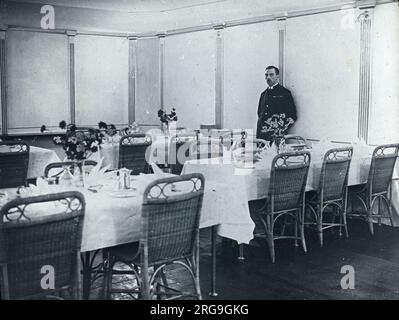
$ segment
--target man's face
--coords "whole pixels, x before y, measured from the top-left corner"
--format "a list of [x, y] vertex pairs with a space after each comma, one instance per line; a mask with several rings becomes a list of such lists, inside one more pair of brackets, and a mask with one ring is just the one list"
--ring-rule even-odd
[[278, 82], [278, 75], [276, 73], [275, 69], [267, 69], [265, 72], [265, 77], [266, 81], [269, 86], [272, 86]]

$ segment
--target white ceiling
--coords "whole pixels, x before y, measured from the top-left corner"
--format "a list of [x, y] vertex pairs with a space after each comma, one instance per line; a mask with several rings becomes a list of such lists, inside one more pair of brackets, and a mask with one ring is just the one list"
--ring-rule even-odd
[[262, 14], [270, 12], [280, 11], [297, 10], [314, 7], [320, 7], [339, 4], [348, 2], [348, 0], [303, 0], [299, 1], [295, 0], [9, 0], [9, 2], [14, 2], [37, 3], [71, 7], [99, 9], [135, 13], [166, 12], [189, 9], [195, 10], [200, 9], [219, 10], [223, 8], [229, 8], [229, 10], [236, 10], [253, 15], [259, 10]]
[[[339, 7], [349, 3], [354, 4], [356, 0], [231, 0], [6, 0], [5, 2], [10, 4], [5, 16], [7, 25], [22, 26], [28, 27], [32, 25], [37, 27], [37, 9], [30, 5], [25, 7], [25, 4], [47, 4], [67, 8], [64, 12], [57, 16], [57, 28], [64, 29], [96, 31], [106, 31], [140, 33], [154, 33], [207, 25], [216, 25], [230, 21], [236, 21], [265, 16], [271, 14], [276, 15], [291, 14], [303, 10], [318, 8]], [[86, 10], [79, 10], [80, 8], [93, 9], [91, 13]]]

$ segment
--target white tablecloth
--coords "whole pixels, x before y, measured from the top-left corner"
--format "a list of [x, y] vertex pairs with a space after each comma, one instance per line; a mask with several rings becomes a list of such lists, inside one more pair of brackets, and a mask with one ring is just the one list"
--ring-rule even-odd
[[[267, 154], [256, 164], [255, 168], [243, 169], [238, 169], [232, 164], [223, 163], [223, 158], [196, 160], [190, 160], [185, 163], [182, 173], [193, 173], [197, 172], [203, 174], [207, 183], [213, 183], [221, 186], [217, 191], [218, 196], [212, 201], [204, 201], [204, 209], [212, 211], [218, 210], [222, 217], [229, 217], [229, 221], [219, 227], [219, 235], [244, 242], [251, 238], [254, 226], [249, 215], [248, 201], [265, 198], [268, 193], [272, 159], [274, 158], [275, 154]], [[348, 185], [354, 185], [366, 183], [371, 162], [371, 158], [374, 147], [354, 145], [354, 152], [349, 172]], [[306, 188], [307, 191], [316, 189], [318, 185], [321, 168], [325, 152], [329, 149], [345, 146], [344, 145], [333, 144], [315, 144], [311, 151], [311, 163]], [[393, 185], [393, 205], [397, 212], [399, 212], [399, 182], [395, 181]], [[399, 161], [397, 161], [394, 177], [399, 176]], [[399, 216], [396, 216], [394, 221], [399, 221]]]
[[[97, 161], [103, 157], [103, 166], [111, 165], [110, 166], [111, 169], [117, 169], [119, 164], [119, 143], [106, 143], [101, 145], [101, 149], [97, 152], [91, 155], [89, 159]], [[170, 137], [163, 136], [161, 137], [156, 137], [149, 148], [148, 153], [148, 162], [150, 163], [154, 162], [159, 164], [163, 164], [167, 163], [168, 150], [170, 141]]]
[[[133, 197], [116, 197], [112, 195], [113, 189], [112, 185], [117, 181], [112, 181], [108, 187], [103, 187], [97, 194], [82, 188], [78, 189], [73, 187], [65, 188], [56, 185], [34, 190], [35, 194], [30, 194], [26, 193], [27, 196], [65, 191], [70, 190], [76, 190], [83, 193], [86, 201], [86, 208], [83, 228], [81, 250], [83, 252], [95, 250], [139, 240], [140, 236], [141, 220], [141, 211], [144, 189], [150, 182], [160, 177], [153, 174], [149, 174], [132, 177], [131, 185], [137, 189]], [[203, 207], [201, 213], [200, 228], [227, 223], [229, 222], [228, 217], [222, 217], [218, 211], [207, 210]], [[214, 190], [219, 190], [223, 187], [205, 182], [206, 188], [204, 199], [208, 203], [216, 200], [217, 194]], [[35, 215], [55, 214], [53, 210], [49, 210], [49, 204], [34, 205], [37, 210], [33, 210]], [[0, 207], [3, 203], [16, 197], [16, 188], [0, 189], [8, 194], [8, 199], [1, 199]], [[220, 206], [225, 205], [225, 203], [220, 203]]]
[[48, 149], [32, 146], [30, 146], [29, 164], [27, 178], [34, 178], [39, 177], [44, 175], [44, 170], [47, 165], [54, 162], [59, 162], [61, 161], [54, 150]]

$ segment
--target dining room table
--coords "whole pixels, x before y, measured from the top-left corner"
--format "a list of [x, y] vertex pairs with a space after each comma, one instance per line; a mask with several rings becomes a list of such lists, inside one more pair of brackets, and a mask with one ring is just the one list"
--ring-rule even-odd
[[[104, 173], [102, 177], [97, 177], [83, 187], [77, 187], [73, 185], [63, 185], [49, 184], [46, 179], [38, 178], [35, 185], [32, 184], [24, 188], [16, 188], [0, 189], [0, 205], [17, 197], [25, 197], [67, 191], [80, 191], [84, 196], [86, 205], [82, 233], [81, 251], [83, 280], [83, 297], [88, 299], [92, 282], [102, 273], [102, 263], [95, 259], [102, 249], [119, 245], [139, 241], [141, 232], [141, 216], [143, 197], [143, 193], [147, 185], [156, 179], [167, 177], [175, 175], [166, 173], [148, 174], [141, 174], [137, 176], [130, 176], [130, 188], [125, 190], [119, 190], [117, 170]], [[200, 229], [211, 227], [212, 231], [212, 266], [211, 295], [216, 296], [216, 226], [226, 223], [219, 214], [217, 210], [201, 210]], [[211, 183], [205, 182], [204, 202], [215, 202], [218, 197], [214, 190], [218, 187]], [[37, 206], [37, 215], [43, 216], [54, 212], [45, 206]]]
[[[210, 159], [197, 159], [185, 161], [182, 174], [195, 173], [202, 173], [208, 183], [222, 186], [218, 191], [222, 199], [226, 197], [232, 200], [217, 208], [220, 214], [227, 223], [218, 226], [218, 235], [235, 240], [239, 243], [248, 243], [249, 236], [253, 231], [253, 225], [245, 218], [249, 216], [248, 201], [263, 199], [268, 196], [272, 160], [279, 152], [273, 148], [269, 148], [260, 152], [258, 162], [253, 158], [249, 161], [234, 160], [234, 154], [225, 151], [224, 156]], [[308, 150], [311, 154], [311, 160], [305, 191], [317, 190], [324, 156], [329, 149], [343, 147], [351, 145], [353, 149], [353, 154], [348, 176], [348, 187], [366, 183], [368, 178], [373, 152], [376, 147], [363, 144], [352, 144], [328, 142], [315, 142]], [[395, 227], [399, 225], [399, 161], [397, 161], [394, 169], [392, 185], [392, 206], [394, 210], [393, 218]], [[228, 217], [234, 217], [233, 223], [229, 223]], [[241, 237], [236, 236], [237, 230], [240, 230]], [[208, 210], [207, 203], [204, 203], [204, 209]], [[212, 211], [212, 204], [208, 209]]]
[[[51, 149], [44, 148], [35, 146], [30, 146], [28, 167], [27, 176], [28, 179], [32, 179], [43, 176], [45, 167], [50, 163], [57, 162], [61, 161], [59, 157], [55, 151]], [[12, 146], [2, 145], [0, 148], [2, 152], [12, 152]]]

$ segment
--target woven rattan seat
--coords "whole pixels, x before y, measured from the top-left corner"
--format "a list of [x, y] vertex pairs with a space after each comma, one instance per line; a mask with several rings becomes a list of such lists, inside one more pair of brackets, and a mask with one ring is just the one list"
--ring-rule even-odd
[[151, 137], [141, 133], [139, 134], [134, 134], [123, 136], [120, 141], [119, 150], [119, 168], [127, 168], [132, 170], [132, 174], [137, 175], [146, 171], [147, 165], [146, 156], [147, 152], [147, 148], [151, 148], [152, 141]]
[[[380, 225], [383, 218], [384, 219], [389, 219], [392, 226], [393, 226], [391, 202], [391, 183], [396, 160], [398, 156], [399, 148], [399, 144], [388, 144], [378, 146], [374, 149], [370, 168], [367, 183], [358, 189], [352, 188], [349, 189], [352, 202], [352, 210], [354, 207], [354, 203], [357, 202], [360, 206], [361, 210], [352, 211], [351, 213], [348, 213], [348, 217], [360, 217], [365, 219], [369, 224], [370, 233], [374, 235], [374, 220], [377, 220]], [[384, 204], [386, 211], [381, 211]], [[374, 211], [376, 208], [378, 211]]]
[[[184, 296], [201, 298], [199, 279], [199, 224], [204, 188], [204, 177], [200, 174], [189, 174], [176, 177], [159, 179], [151, 183], [144, 191], [140, 242], [115, 247], [105, 250], [106, 261], [105, 266], [104, 292], [106, 297], [110, 298], [112, 293], [121, 292], [129, 293], [135, 298], [151, 299], [155, 296], [159, 297], [163, 296], [167, 299], [178, 299]], [[178, 264], [188, 271], [194, 283], [195, 292], [182, 292], [169, 286], [165, 267], [172, 264]], [[131, 289], [117, 289], [112, 287], [112, 276], [119, 273], [129, 273], [134, 275], [137, 281], [137, 288]], [[130, 272], [116, 270], [114, 265], [118, 262], [123, 262], [131, 267]]]
[[[318, 188], [315, 194], [310, 194], [306, 201], [306, 209], [308, 209], [309, 217], [306, 217], [305, 225], [314, 226], [317, 228], [321, 248], [323, 245], [323, 230], [334, 227], [339, 227], [339, 234], [342, 235], [342, 227], [344, 227], [346, 236], [348, 238], [348, 232], [346, 220], [347, 194], [347, 186], [348, 176], [353, 150], [352, 146], [343, 148], [337, 148], [328, 150], [324, 157], [320, 175]], [[338, 218], [339, 222], [334, 221]], [[328, 217], [330, 221], [326, 221]]]
[[16, 142], [0, 142], [0, 188], [5, 188], [16, 187], [26, 185], [29, 161], [29, 156], [30, 148], [28, 144], [22, 141], [18, 141]]
[[[78, 192], [65, 192], [60, 193], [15, 199], [7, 203], [1, 208], [0, 233], [0, 268], [2, 277], [0, 277], [1, 295], [2, 299], [36, 299], [62, 297], [68, 292], [73, 299], [78, 299], [80, 295], [79, 284], [79, 260], [85, 202], [82, 194]], [[52, 281], [43, 281], [46, 274], [42, 268], [53, 270], [54, 281], [52, 286]], [[43, 283], [50, 285], [43, 287]]]
[[[63, 171], [58, 169], [62, 169], [66, 167], [69, 167], [72, 174], [74, 173], [74, 168], [76, 164], [74, 161], [67, 161], [63, 162], [57, 162], [51, 163], [47, 165], [44, 171], [44, 177], [48, 178], [49, 177], [56, 177], [60, 176]], [[98, 162], [91, 160], [84, 160], [83, 164], [84, 168], [85, 171], [89, 170], [96, 166]]]
[[[276, 156], [272, 161], [269, 192], [264, 204], [257, 212], [265, 230], [265, 235], [260, 234], [258, 236], [266, 238], [269, 246], [270, 257], [273, 263], [275, 262], [275, 256], [274, 241], [281, 239], [294, 239], [295, 246], [298, 246], [297, 241], [300, 240], [304, 251], [307, 252], [304, 234], [304, 219], [305, 189], [308, 172], [310, 164], [310, 153], [306, 151], [299, 151], [290, 153], [282, 153]], [[293, 231], [291, 235], [285, 235], [285, 224], [292, 223], [293, 227]], [[275, 234], [275, 225], [279, 220], [283, 226], [280, 236]]]
[[171, 139], [169, 151], [168, 164], [170, 168], [172, 174], [180, 175], [182, 171], [185, 161], [190, 159], [190, 148], [192, 141], [196, 141], [197, 137], [194, 132], [194, 134], [180, 134], [172, 137]]

